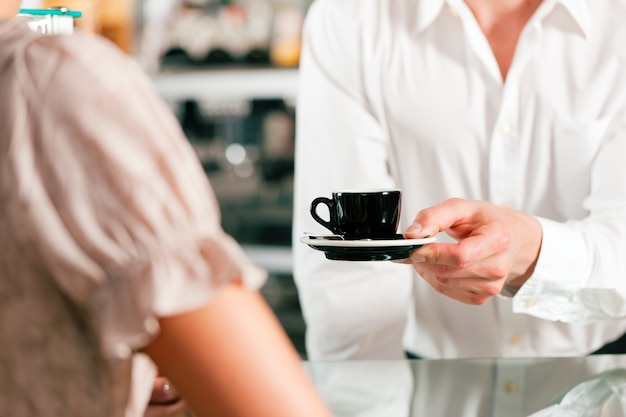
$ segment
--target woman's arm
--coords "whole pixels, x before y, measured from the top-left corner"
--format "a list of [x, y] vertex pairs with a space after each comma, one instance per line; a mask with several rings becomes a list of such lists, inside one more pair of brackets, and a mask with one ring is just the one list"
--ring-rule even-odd
[[302, 368], [299, 358], [271, 311], [257, 292], [235, 284], [227, 284], [208, 305], [192, 312], [159, 319], [161, 330], [157, 338], [143, 350], [155, 361], [163, 374], [170, 379], [198, 417], [213, 416], [250, 416], [261, 417], [331, 416]]

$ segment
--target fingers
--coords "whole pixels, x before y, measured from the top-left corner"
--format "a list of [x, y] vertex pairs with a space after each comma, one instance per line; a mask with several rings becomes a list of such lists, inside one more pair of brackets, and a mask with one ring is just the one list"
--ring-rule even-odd
[[426, 282], [436, 291], [444, 295], [454, 299], [468, 304], [477, 305], [484, 304], [488, 299], [501, 292], [503, 280], [490, 280], [481, 278], [471, 277], [445, 278], [430, 270], [430, 265], [421, 264], [413, 266], [415, 269]]
[[501, 292], [510, 267], [507, 255], [509, 243], [506, 233], [502, 233], [497, 224], [484, 225], [482, 230], [471, 236], [456, 243], [429, 244], [422, 247], [412, 253], [409, 260], [413, 262], [414, 269], [438, 292], [459, 301], [469, 304], [477, 305], [485, 303], [491, 297]]
[[143, 417], [181, 417], [185, 416], [186, 405], [174, 387], [165, 376], [158, 375], [154, 381], [150, 401]]
[[439, 293], [468, 304], [478, 305], [482, 304], [495, 295], [500, 293], [510, 269], [509, 251], [510, 247], [510, 234], [505, 224], [492, 215], [492, 205], [457, 199], [453, 199], [421, 211], [416, 217], [415, 223], [408, 228], [404, 235], [424, 235], [443, 231], [459, 240], [455, 243], [435, 243], [423, 246], [412, 253], [409, 259], [413, 264], [414, 269]]
[[413, 239], [433, 236], [442, 231], [448, 230], [461, 227], [470, 220], [465, 216], [469, 213], [473, 213], [475, 202], [469, 200], [465, 200], [453, 198], [445, 201], [442, 203], [422, 210], [418, 213], [413, 222], [404, 232], [404, 237]]
[[165, 404], [172, 403], [180, 399], [180, 396], [175, 388], [169, 381], [166, 377], [162, 376], [157, 376], [154, 381], [153, 386], [152, 392], [150, 400], [150, 404]]
[[420, 211], [415, 218], [414, 223], [405, 230], [404, 235], [408, 238], [417, 238], [434, 235], [443, 232], [455, 239], [457, 243], [434, 243], [426, 245], [412, 252], [408, 260], [412, 263], [414, 268], [437, 291], [460, 301], [472, 304], [483, 304], [488, 298], [499, 293], [504, 285], [514, 285], [519, 288], [531, 275], [538, 258], [541, 245], [542, 233], [541, 226], [537, 219], [522, 212], [508, 208], [499, 207], [490, 203], [470, 200], [452, 199]]
[[468, 237], [456, 243], [434, 243], [425, 245], [411, 253], [410, 260], [416, 263], [423, 262], [432, 265], [439, 265], [448, 268], [442, 269], [449, 272], [460, 271], [460, 276], [468, 275], [465, 273], [471, 270], [479, 276], [488, 276], [501, 277], [507, 271], [500, 271], [501, 267], [492, 261], [492, 266], [479, 274], [480, 264], [489, 259], [493, 260], [508, 251], [510, 246], [510, 237], [503, 224], [492, 222], [479, 227]]

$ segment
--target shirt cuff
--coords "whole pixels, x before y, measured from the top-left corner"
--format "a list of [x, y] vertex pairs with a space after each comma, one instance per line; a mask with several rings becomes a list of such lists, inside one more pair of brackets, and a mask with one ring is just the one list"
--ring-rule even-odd
[[580, 303], [576, 301], [576, 293], [584, 284], [590, 268], [588, 249], [582, 232], [571, 225], [537, 217], [542, 227], [543, 235], [541, 250], [533, 275], [519, 289], [513, 297], [513, 311], [517, 313], [523, 313], [549, 320], [571, 321], [577, 319], [581, 319], [586, 313], [580, 310]]

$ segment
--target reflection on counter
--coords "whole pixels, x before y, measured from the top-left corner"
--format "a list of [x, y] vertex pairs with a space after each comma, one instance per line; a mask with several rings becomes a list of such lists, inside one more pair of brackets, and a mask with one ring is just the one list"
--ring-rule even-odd
[[626, 417], [626, 355], [597, 355], [578, 358], [491, 359], [390, 361], [307, 362], [306, 368], [336, 417], [378, 417], [383, 416], [406, 417], [529, 417]]

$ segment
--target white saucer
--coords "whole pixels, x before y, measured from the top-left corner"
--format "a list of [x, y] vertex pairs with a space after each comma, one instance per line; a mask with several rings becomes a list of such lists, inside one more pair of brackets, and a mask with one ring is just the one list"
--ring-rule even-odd
[[400, 233], [395, 239], [385, 240], [370, 240], [366, 239], [358, 240], [343, 240], [342, 236], [332, 235], [306, 235], [300, 238], [300, 242], [308, 245], [312, 248], [324, 252], [327, 259], [336, 260], [361, 261], [372, 261], [406, 259], [412, 251], [426, 244], [432, 243], [436, 241], [436, 237], [416, 239], [405, 239]]
[[300, 242], [307, 244], [313, 244], [317, 246], [328, 247], [368, 248], [391, 247], [418, 245], [422, 245], [435, 242], [436, 238], [435, 237], [429, 238], [411, 239], [399, 238], [388, 240], [374, 240], [370, 239], [350, 240], [345, 240], [337, 235], [307, 235], [300, 238]]

